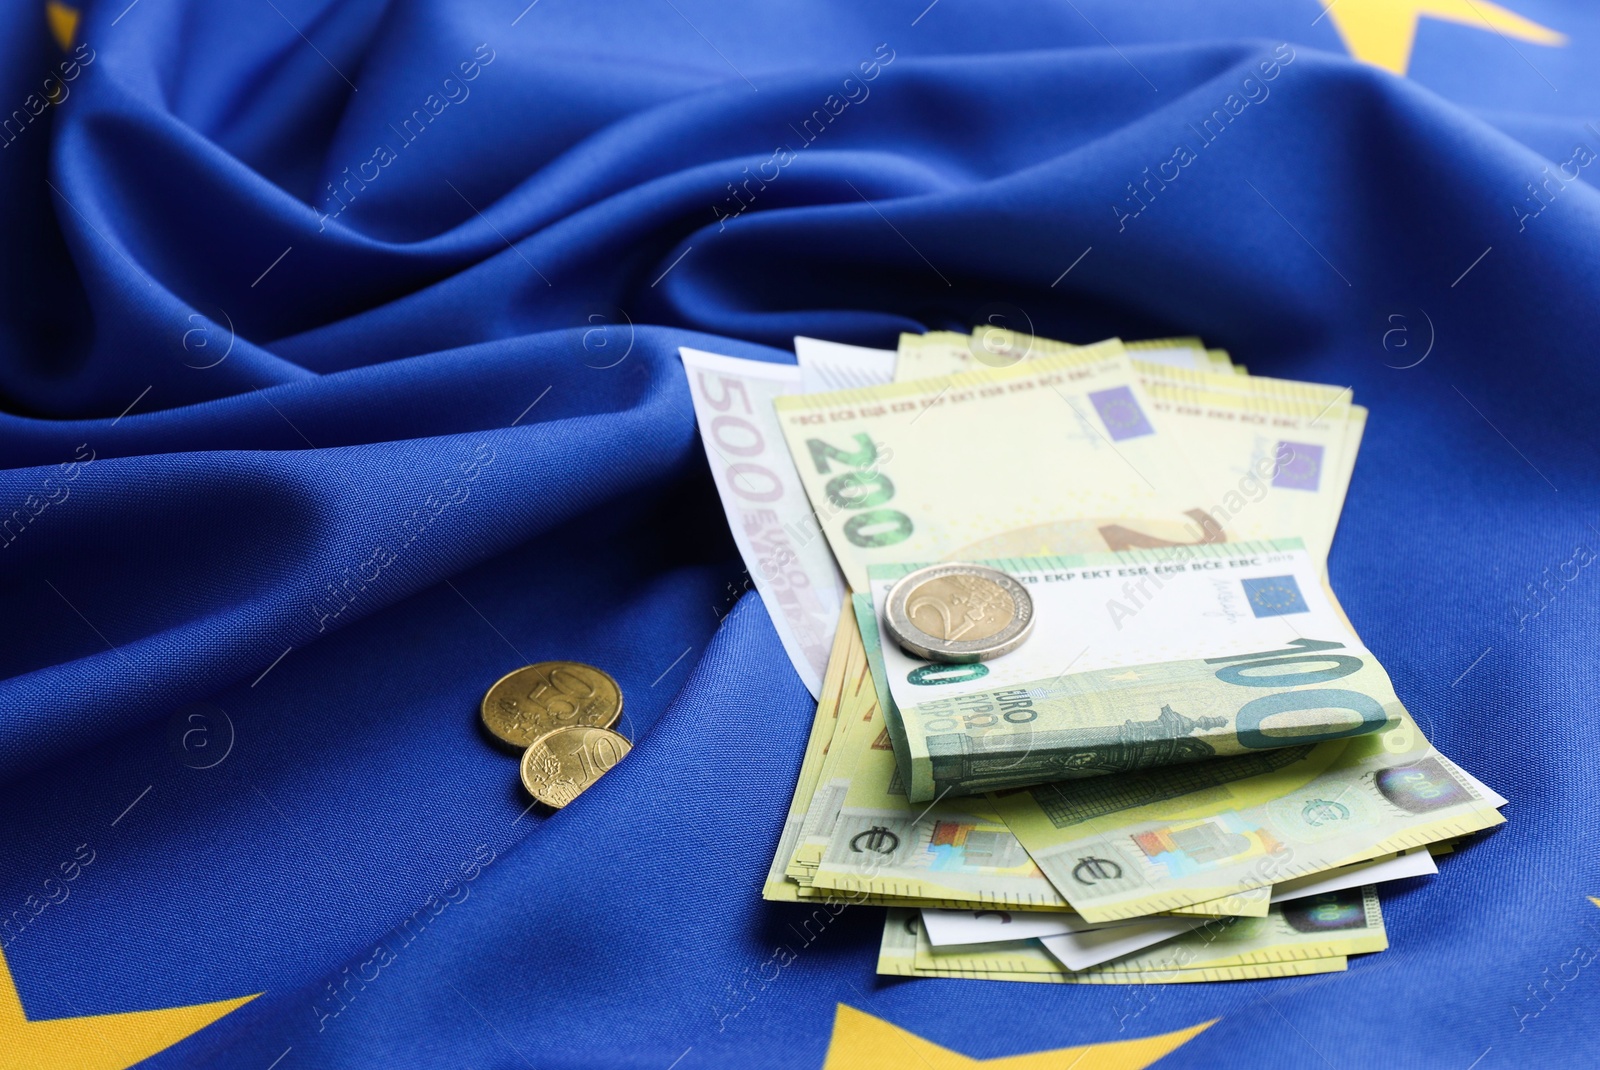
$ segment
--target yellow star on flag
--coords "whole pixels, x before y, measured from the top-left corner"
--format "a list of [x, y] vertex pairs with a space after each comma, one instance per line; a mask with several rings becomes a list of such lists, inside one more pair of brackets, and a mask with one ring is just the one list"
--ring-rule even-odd
[[47, 0], [45, 7], [46, 11], [46, 18], [52, 34], [63, 51], [71, 51], [80, 17], [79, 11], [56, 0]]
[[913, 1067], [917, 1070], [956, 1070], [960, 1068], [984, 1067], [988, 1070], [1142, 1070], [1214, 1024], [1215, 1019], [1181, 1030], [1156, 1036], [1099, 1043], [986, 1060], [972, 1059], [923, 1039], [910, 1032], [857, 1009], [839, 1003], [827, 1054], [822, 1070], [880, 1070], [884, 1067]]
[[1403, 76], [1407, 71], [1419, 19], [1424, 16], [1456, 23], [1547, 46], [1565, 45], [1567, 37], [1487, 0], [1321, 0], [1327, 17], [1334, 23], [1353, 57]]
[[190, 1006], [33, 1021], [28, 1020], [4, 955], [0, 951], [0, 1070], [125, 1070], [197, 1032], [259, 995]]

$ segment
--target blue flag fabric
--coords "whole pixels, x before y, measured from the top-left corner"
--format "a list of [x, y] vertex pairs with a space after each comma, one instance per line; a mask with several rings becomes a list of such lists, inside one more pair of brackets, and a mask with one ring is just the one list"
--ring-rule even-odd
[[[1595, 1065], [1600, 925], [1597, 675], [1600, 209], [1600, 13], [1559, 0], [1298, 0], [750, 5], [711, 0], [368, 2], [121, 0], [79, 8], [55, 1], [0, 11], [0, 621], [0, 1067], [167, 1067], [846, 1067], [874, 1051], [843, 1023], [884, 1022], [921, 1066], [920, 1038], [975, 1060], [1183, 1032], [1164, 1067]], [[964, 327], [998, 310], [1066, 341], [1197, 333], [1260, 373], [1351, 385], [1372, 415], [1330, 567], [1345, 608], [1432, 740], [1509, 798], [1508, 825], [1442, 860], [1438, 877], [1385, 892], [1392, 949], [1315, 978], [1126, 989], [876, 977], [881, 911], [786, 908], [759, 898], [813, 711], [734, 552], [697, 440], [678, 345], [782, 362], [795, 333], [889, 348], [899, 331]], [[527, 812], [511, 760], [478, 731], [475, 707], [487, 684], [518, 664], [561, 657], [600, 665], [621, 681], [634, 754], [563, 812]]]

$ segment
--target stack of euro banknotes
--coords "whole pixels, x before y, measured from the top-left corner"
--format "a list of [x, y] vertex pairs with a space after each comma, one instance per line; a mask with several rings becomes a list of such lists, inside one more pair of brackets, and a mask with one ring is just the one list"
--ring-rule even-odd
[[[1388, 947], [1378, 886], [1437, 872], [1434, 860], [1464, 838], [1502, 822], [1503, 799], [1432, 747], [1397, 697], [1387, 672], [1359, 639], [1328, 585], [1325, 565], [1367, 417], [1346, 388], [1251, 375], [1195, 338], [1073, 345], [997, 328], [903, 336], [896, 352], [797, 338], [795, 366], [681, 351], [707, 457], [746, 567], [795, 669], [818, 703], [789, 810], [763, 890], [769, 900], [816, 905], [803, 928], [819, 934], [844, 905], [887, 906], [878, 967], [882, 974], [1058, 983], [1128, 984], [1249, 979], [1346, 970], [1348, 957]], [[895, 581], [920, 567], [955, 560], [1002, 569], [1032, 597], [1034, 631], [1020, 647], [986, 662], [942, 665], [909, 655], [882, 631], [885, 600]]]

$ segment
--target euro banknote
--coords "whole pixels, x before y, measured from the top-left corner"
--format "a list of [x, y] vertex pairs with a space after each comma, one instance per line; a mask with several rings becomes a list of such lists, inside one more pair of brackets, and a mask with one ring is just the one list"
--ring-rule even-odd
[[1210, 900], [1239, 889], [1261, 887], [1488, 828], [1504, 820], [1475, 782], [1441, 759], [1405, 711], [1387, 730], [1308, 745], [1106, 778], [1041, 785], [991, 796], [1000, 816], [1062, 895], [1090, 922], [1140, 916], [1187, 903]]
[[1365, 886], [1275, 906], [1266, 918], [1226, 918], [1191, 924], [1168, 918], [1162, 931], [1155, 922], [1040, 937], [1036, 943], [1048, 953], [1048, 960], [1037, 955], [1033, 940], [963, 947], [920, 944], [917, 964], [933, 968], [986, 969], [1007, 972], [1052, 972], [1063, 968], [1075, 972], [1092, 968], [1105, 972], [1161, 972], [1239, 966], [1379, 952], [1389, 944], [1375, 887]]
[[1247, 378], [1248, 374], [1246, 367], [1234, 363], [1226, 350], [1208, 347], [1197, 337], [1153, 339], [1123, 342], [1132, 357], [1147, 363], [1154, 363], [1169, 367], [1198, 370]]
[[[1038, 337], [1037, 344], [1028, 344], [1033, 336], [993, 324], [977, 325], [971, 333], [944, 331], [900, 334], [897, 349], [899, 358], [892, 378], [897, 382], [1011, 366], [1023, 360], [1063, 354], [1085, 347]], [[1149, 367], [1232, 374], [1235, 368], [1223, 350], [1209, 350], [1198, 337], [1183, 337], [1120, 342], [1131, 357]]]
[[[1191, 521], [1189, 539], [1235, 540], [1300, 535], [1319, 560], [1325, 559], [1344, 499], [1367, 412], [1352, 403], [1349, 388], [1263, 377], [1241, 376], [1149, 361], [1150, 352], [1126, 343], [1131, 362], [1158, 415], [1184, 438], [1205, 517]], [[977, 330], [971, 337], [947, 332], [903, 336], [896, 382], [1079, 352], [1083, 348], [1003, 330]], [[979, 348], [992, 365], [974, 360], [973, 350]]]
[[[883, 902], [987, 906], [1035, 911], [1068, 911], [1071, 907], [1028, 856], [985, 798], [946, 798], [927, 805], [910, 803], [900, 780], [887, 730], [889, 717], [875, 722], [872, 709], [839, 721], [841, 729], [833, 738], [806, 831], [795, 851], [792, 874], [805, 887]], [[878, 710], [885, 708], [886, 683], [882, 678], [876, 628], [871, 627], [871, 602], [862, 594], [851, 599], [863, 628], [845, 649], [860, 652], [871, 666]], [[1201, 916], [1266, 915], [1269, 889], [1258, 889], [1184, 907], [1179, 913]], [[847, 671], [847, 695], [856, 695], [860, 674], [854, 667]]]
[[[897, 776], [897, 767], [886, 723], [880, 718], [841, 738], [827, 788], [836, 794], [823, 804], [829, 811], [827, 839], [809, 879], [815, 886], [839, 891], [924, 900], [942, 900], [1043, 910], [1066, 910], [1070, 907], [982, 797], [940, 801], [932, 806], [911, 805]], [[860, 631], [863, 659], [870, 659], [878, 634]], [[872, 612], [865, 596], [854, 597], [858, 623]]]
[[801, 393], [816, 393], [880, 385], [893, 381], [898, 356], [894, 350], [881, 350], [795, 335], [793, 341], [801, 379]]
[[[1398, 719], [1400, 707], [1387, 674], [1324, 594], [1320, 570], [1297, 539], [989, 561], [1024, 584], [1033, 601], [1034, 631], [1027, 643], [1001, 658], [967, 665], [929, 664], [885, 643], [880, 652], [898, 720], [895, 749], [910, 802], [982, 792], [1298, 745], [1378, 731]], [[892, 585], [920, 565], [873, 565], [871, 594], [880, 615]]]
[[772, 404], [773, 399], [802, 389], [798, 367], [726, 357], [684, 347], [680, 352], [708, 461], [735, 541], [750, 576], [767, 609], [790, 661], [813, 697], [818, 697], [844, 589], [840, 573], [816, 526], [808, 500], [785, 445]]
[[[1171, 918], [1136, 919], [1128, 925], [1055, 934], [1039, 938], [1039, 942], [1060, 965], [1075, 972], [1123, 959], [1145, 949], [1180, 937], [1203, 923], [1195, 919]], [[957, 947], [934, 947], [934, 957], [941, 959], [948, 953], [961, 953]], [[966, 954], [988, 955], [994, 945], [980, 945]]]
[[1165, 915], [1191, 917], [1266, 916], [1270, 904], [1270, 887], [1237, 891], [1213, 900], [1171, 907], [1161, 912]]
[[1123, 342], [1131, 357], [1143, 361], [1170, 367], [1233, 373], [1233, 365], [1225, 351], [1208, 349], [1200, 338], [1191, 336]]
[[[1194, 472], [1214, 482], [1226, 481], [1211, 515], [1223, 525], [1249, 505], [1238, 538], [1272, 537], [1292, 533], [1309, 538], [1314, 529], [1294, 515], [1314, 506], [1330, 533], [1341, 509], [1366, 419], [1366, 410], [1354, 404], [1350, 387], [1243, 374], [1239, 365], [1208, 370], [1152, 364], [1137, 347], [1143, 343], [1126, 343], [1131, 359], [1156, 408], [1182, 428], [1195, 455]], [[1040, 338], [1016, 336], [1013, 332], [989, 330], [984, 344], [1002, 358], [1034, 359], [1078, 348]], [[952, 370], [959, 365], [948, 358], [948, 345], [930, 345], [905, 355], [897, 363], [897, 372], [906, 375], [932, 374], [935, 368]], [[1265, 480], [1277, 511], [1289, 510], [1289, 517], [1269, 516], [1275, 509], [1253, 508], [1262, 492], [1254, 480]]]
[[1349, 483], [1367, 412], [1339, 397], [1326, 402], [1293, 400], [1269, 394], [1196, 388], [1167, 377], [1143, 376], [1141, 380], [1156, 410], [1186, 437], [1190, 462], [1200, 481], [1206, 512], [1222, 536], [1230, 541], [1296, 534], [1303, 538], [1319, 563], [1326, 560]]
[[1177, 435], [1167, 431], [1115, 340], [1016, 367], [822, 394], [777, 396], [773, 403], [806, 492], [851, 588], [865, 590], [871, 563], [1111, 549], [1192, 541], [1183, 524], [1192, 522], [1194, 482]]
[[862, 748], [851, 741], [873, 740], [883, 729], [883, 719], [852, 613], [841, 617], [839, 632], [840, 688], [833, 730], [825, 746], [796, 843], [784, 872], [801, 885], [802, 893], [812, 885], [816, 867], [830, 839], [852, 779]]
[[[921, 334], [904, 333], [899, 336], [897, 353], [903, 359], [897, 362], [893, 377], [895, 382], [1008, 366], [1021, 360], [1058, 355], [1084, 346], [1060, 342], [989, 324], [975, 327], [971, 333], [933, 331]], [[1203, 372], [1248, 378], [1242, 366], [1235, 365], [1225, 350], [1207, 348], [1200, 339], [1193, 336], [1120, 342], [1139, 368]]]
[[916, 911], [890, 908], [885, 921], [877, 968], [880, 974], [931, 978], [992, 980], [1064, 984], [1140, 984], [1204, 982], [1298, 976], [1346, 970], [1347, 958], [1342, 955], [1313, 959], [1296, 959], [1247, 965], [1144, 970], [1095, 968], [1074, 972], [1061, 967], [1037, 941], [1018, 942], [1011, 955], [996, 958], [995, 967], [1026, 965], [1026, 969], [987, 968], [943, 963], [932, 955]]
[[1430, 850], [1422, 847], [1301, 877], [1272, 886], [1271, 900], [1273, 904], [1309, 898], [1364, 885], [1434, 875], [1438, 870]]
[[[1354, 407], [1351, 387], [1264, 376], [1244, 375], [1223, 356], [1219, 366], [1154, 358], [1174, 342], [1190, 341], [1198, 346], [1198, 340], [1173, 339], [1121, 343], [1145, 386], [1158, 384], [1194, 391], [1231, 394], [1312, 404], [1328, 413], [1328, 422], [1337, 424], [1341, 419], [1339, 406]], [[1010, 366], [1032, 360], [1075, 353], [1087, 347], [991, 327], [969, 336], [954, 332], [930, 332], [926, 334], [902, 334], [893, 376], [895, 382]]]
[[786, 877], [785, 870], [798, 844], [805, 819], [837, 723], [852, 637], [857, 634], [852, 609], [848, 604], [842, 608], [822, 683], [819, 698], [790, 806], [780, 836], [776, 853], [763, 888], [763, 897], [768, 900], [790, 902], [798, 901], [798, 884]]
[[1136, 919], [1095, 923], [1088, 922], [1075, 913], [1064, 914], [998, 910], [964, 910], [933, 908], [922, 908], [922, 924], [930, 943], [935, 947], [950, 945], [973, 945], [991, 943], [1010, 943], [1070, 932], [1083, 932], [1132, 924]]
[[[1366, 886], [1275, 906], [1265, 919], [1228, 918], [1208, 921], [1175, 938], [1105, 963], [1101, 968], [1109, 972], [1151, 973], [1256, 965], [1380, 952], [1388, 947], [1388, 940], [1375, 887]], [[1039, 939], [1046, 951], [1071, 970], [1082, 955], [1076, 933]], [[1100, 931], [1084, 936], [1099, 937]]]
[[[1117, 922], [1090, 922], [1075, 913], [1043, 913], [1019, 911], [923, 908], [923, 923], [933, 946], [1007, 942], [1089, 931], [1145, 919], [1127, 919]], [[1438, 871], [1427, 849], [1414, 850], [1315, 874], [1271, 887], [1270, 903], [1274, 905], [1397, 880], [1434, 874]]]

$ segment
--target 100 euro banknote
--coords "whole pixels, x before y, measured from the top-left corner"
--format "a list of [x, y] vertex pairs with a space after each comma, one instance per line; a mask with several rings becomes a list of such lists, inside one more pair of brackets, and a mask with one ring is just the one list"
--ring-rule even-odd
[[[887, 717], [874, 719], [857, 714], [843, 720], [830, 748], [826, 784], [818, 783], [807, 824], [815, 840], [802, 840], [796, 852], [806, 855], [805, 876], [817, 889], [870, 896], [875, 900], [901, 899], [926, 903], [970, 904], [1038, 911], [1067, 911], [1067, 902], [1031, 860], [985, 798], [947, 797], [928, 804], [909, 802], [897, 771]], [[884, 709], [887, 692], [869, 598], [858, 594], [851, 598], [863, 627], [861, 637], [845, 646], [867, 662], [878, 694], [877, 709]], [[1201, 915], [1267, 913], [1267, 888], [1185, 908], [1181, 912]]]
[[[1319, 568], [1296, 538], [1258, 542], [1196, 545], [1109, 553], [988, 561], [1023, 583], [1033, 600], [1034, 633], [1020, 648], [994, 660], [962, 665], [927, 663], [886, 642], [880, 652], [896, 714], [896, 755], [910, 802], [924, 802], [948, 794], [968, 794], [1305, 744], [1375, 732], [1399, 722], [1401, 708], [1387, 674], [1323, 592]], [[880, 615], [892, 585], [919, 565], [872, 566], [872, 595]]]

